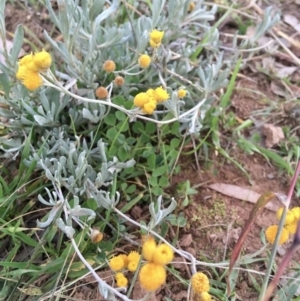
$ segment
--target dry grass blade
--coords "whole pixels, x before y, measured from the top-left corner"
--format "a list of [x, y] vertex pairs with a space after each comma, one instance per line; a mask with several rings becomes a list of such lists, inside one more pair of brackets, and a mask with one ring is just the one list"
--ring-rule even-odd
[[[245, 223], [245, 225], [239, 238], [232, 252], [231, 259], [230, 257], [230, 262], [228, 274], [230, 277], [231, 270], [232, 272], [233, 267], [237, 260], [241, 251], [243, 245], [247, 236], [251, 229], [257, 217], [265, 206], [275, 195], [273, 192], [266, 192], [259, 198], [256, 204], [251, 211], [250, 215], [248, 219]], [[227, 296], [230, 296], [231, 292], [230, 282], [228, 278], [227, 285]]]
[[280, 278], [288, 265], [294, 254], [299, 248], [300, 246], [300, 222], [299, 220], [296, 233], [294, 238], [293, 243], [289, 250], [287, 252], [278, 268], [277, 273], [276, 273], [267, 290], [263, 301], [267, 301], [270, 300], [272, 294], [275, 289]]

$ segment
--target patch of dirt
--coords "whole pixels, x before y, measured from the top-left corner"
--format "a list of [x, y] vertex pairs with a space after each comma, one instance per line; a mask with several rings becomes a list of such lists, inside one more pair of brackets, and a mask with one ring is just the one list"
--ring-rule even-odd
[[[250, 176], [250, 179], [238, 168], [231, 161], [227, 160], [216, 152], [210, 159], [212, 163], [209, 169], [201, 169], [205, 162], [200, 162], [200, 172], [196, 167], [196, 163], [184, 164], [184, 170], [173, 178], [174, 184], [189, 180], [192, 186], [200, 185], [198, 192], [193, 198], [193, 202], [183, 210], [189, 222], [179, 237], [189, 234], [193, 235], [191, 249], [196, 251], [196, 259], [215, 263], [230, 259], [231, 252], [237, 241], [254, 205], [248, 202], [235, 199], [221, 194], [208, 188], [209, 184], [216, 183], [232, 184], [249, 189], [261, 194], [270, 191], [287, 195], [291, 179], [285, 174], [280, 173], [279, 169], [258, 154], [250, 155], [242, 151], [231, 141], [229, 156], [241, 165]], [[248, 90], [259, 91], [271, 98], [275, 98], [270, 90], [264, 91], [258, 83], [242, 80], [236, 85], [246, 87], [248, 91], [239, 90], [233, 95], [232, 106], [238, 116], [244, 119], [251, 117], [253, 111], [267, 107], [265, 102], [255, 94]], [[243, 246], [242, 255], [253, 254], [262, 248], [261, 234], [269, 225], [278, 224], [275, 212], [264, 209], [255, 222]], [[248, 273], [240, 272], [239, 283], [236, 288], [236, 292], [241, 300], [256, 300], [258, 294]], [[250, 268], [259, 271], [265, 271], [266, 266], [263, 260], [251, 265]], [[294, 197], [292, 207], [299, 206], [300, 200]], [[282, 248], [283, 252], [289, 247], [290, 243], [286, 243]], [[258, 257], [266, 257], [267, 253], [263, 251]], [[280, 262], [283, 258], [278, 255], [276, 261]], [[300, 255], [298, 253], [293, 259], [298, 260]], [[260, 283], [260, 277], [253, 276]], [[226, 146], [225, 142], [229, 139], [224, 139], [224, 149]]]
[[7, 34], [8, 39], [12, 40], [16, 29], [19, 24], [23, 24], [25, 41], [23, 48], [25, 52], [29, 52], [33, 50], [30, 44], [31, 43], [40, 47], [44, 46], [46, 42], [43, 32], [45, 30], [49, 33], [53, 31], [53, 25], [49, 21], [49, 16], [47, 11], [44, 5], [40, 5], [40, 9], [36, 9], [36, 10], [29, 6], [25, 6], [25, 4], [15, 2], [14, 5], [7, 3], [5, 7], [5, 22]]

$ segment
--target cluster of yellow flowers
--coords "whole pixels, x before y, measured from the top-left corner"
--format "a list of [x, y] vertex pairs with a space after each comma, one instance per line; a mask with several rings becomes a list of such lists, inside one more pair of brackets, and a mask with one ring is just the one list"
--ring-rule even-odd
[[166, 282], [167, 273], [166, 272], [165, 265], [169, 264], [173, 260], [174, 254], [172, 249], [167, 245], [163, 243], [159, 245], [157, 245], [153, 237], [148, 237], [143, 244], [142, 251], [143, 258], [148, 261], [140, 270], [139, 275], [139, 280], [141, 285], [145, 290], [150, 291], [155, 291]]
[[150, 33], [149, 34], [149, 38], [150, 46], [153, 48], [158, 48], [161, 44], [162, 39], [164, 35], [164, 31], [159, 31], [155, 29]]
[[[298, 222], [300, 218], [300, 207], [295, 207], [287, 211], [284, 228], [282, 230], [281, 235], [279, 239], [279, 245], [283, 244], [289, 239], [289, 235], [292, 235], [296, 233]], [[267, 228], [265, 232], [266, 238], [269, 243], [273, 244], [275, 240], [278, 229], [278, 225], [272, 225]], [[284, 208], [280, 208], [277, 212], [277, 217], [280, 221]]]
[[[128, 254], [129, 255], [123, 254], [121, 254], [112, 258], [109, 263], [110, 268], [114, 271], [119, 271], [127, 268], [130, 272], [135, 272], [138, 266], [140, 259], [141, 255], [137, 252], [133, 251]], [[115, 276], [116, 281], [118, 287], [123, 287], [127, 286], [128, 280], [125, 276], [124, 274], [119, 272]]]
[[43, 51], [33, 54], [32, 53], [24, 56], [23, 58], [19, 60], [18, 65], [18, 70], [16, 74], [17, 79], [22, 81], [23, 84], [28, 90], [33, 91], [43, 85], [43, 81], [39, 73], [47, 70], [50, 66], [52, 62], [51, 55], [47, 52], [43, 50]]
[[[149, 38], [150, 46], [153, 48], [158, 48], [161, 44], [162, 39], [164, 35], [164, 31], [159, 31], [155, 29], [151, 31], [149, 34]], [[151, 64], [151, 60], [150, 56], [146, 54], [143, 54], [139, 57], [138, 62], [139, 66], [142, 68], [146, 68]]]
[[178, 90], [177, 93], [178, 98], [184, 98], [186, 96], [187, 92], [186, 90], [181, 88], [181, 89]]
[[160, 103], [166, 101], [169, 97], [169, 95], [166, 90], [161, 87], [159, 87], [154, 90], [155, 89], [149, 89], [145, 92], [138, 93], [135, 97], [134, 100], [134, 105], [141, 108], [143, 113], [149, 114], [153, 113], [158, 103]]
[[[145, 290], [149, 291], [153, 291], [157, 289], [166, 282], [166, 271], [164, 266], [169, 263], [173, 260], [174, 254], [172, 250], [168, 245], [164, 244], [157, 245], [154, 238], [150, 237], [143, 243], [142, 252], [143, 258], [149, 262], [142, 266], [139, 272], [139, 278], [141, 285]], [[115, 276], [117, 287], [124, 287], [128, 285], [128, 280], [122, 272], [118, 272], [126, 268], [131, 272], [135, 272], [137, 270], [140, 260], [141, 256], [137, 251], [133, 251], [128, 254], [130, 255], [122, 254], [114, 257], [109, 261], [109, 265], [112, 270], [117, 272]]]
[[191, 283], [192, 288], [194, 293], [198, 296], [200, 296], [200, 300], [203, 301], [211, 301], [212, 299], [210, 294], [208, 293], [210, 289], [209, 279], [208, 278], [205, 274], [201, 272], [197, 272], [192, 276]]

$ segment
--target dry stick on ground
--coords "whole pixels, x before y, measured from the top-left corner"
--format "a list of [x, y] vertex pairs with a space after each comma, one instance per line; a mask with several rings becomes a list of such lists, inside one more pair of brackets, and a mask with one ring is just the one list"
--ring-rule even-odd
[[270, 33], [280, 45], [293, 59], [295, 63], [297, 63], [300, 67], [300, 59], [298, 59], [298, 58], [291, 50], [287, 48], [284, 44], [276, 35], [276, 34], [271, 31], [270, 32]]

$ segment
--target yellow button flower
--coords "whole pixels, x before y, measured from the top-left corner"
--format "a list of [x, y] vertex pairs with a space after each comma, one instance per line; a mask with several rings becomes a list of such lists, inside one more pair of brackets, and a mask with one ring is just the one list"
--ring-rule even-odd
[[113, 72], [116, 68], [116, 65], [114, 61], [112, 60], [108, 60], [104, 62], [103, 67], [104, 70], [109, 73]]
[[202, 292], [200, 295], [201, 301], [211, 301], [212, 299], [211, 295], [207, 292]]
[[154, 111], [156, 107], [156, 101], [154, 100], [152, 101], [150, 101], [145, 104], [142, 108], [142, 111], [143, 113], [151, 115]]
[[43, 50], [43, 51], [37, 53], [33, 55], [32, 53], [24, 56], [23, 58], [19, 60], [18, 65], [18, 70], [16, 74], [16, 78], [22, 81], [23, 84], [27, 89], [32, 91], [42, 86], [43, 82], [42, 78], [39, 74], [39, 72], [44, 70], [50, 67], [52, 61], [51, 57], [49, 53]]
[[16, 74], [16, 78], [19, 80], [23, 80], [26, 76], [28, 72], [28, 70], [26, 66], [22, 65], [19, 64], [18, 70]]
[[90, 237], [91, 241], [94, 243], [100, 243], [98, 242], [102, 241], [103, 237], [103, 233], [102, 233], [98, 230], [97, 229], [93, 229], [91, 234]]
[[98, 87], [95, 93], [97, 97], [97, 98], [102, 99], [103, 99], [107, 98], [108, 94], [108, 90], [104, 87], [100, 86], [101, 87]]
[[27, 55], [26, 55], [20, 59], [18, 63], [20, 65], [18, 66], [23, 66], [29, 64], [27, 63], [32, 62], [33, 58], [33, 54], [32, 53]]
[[[277, 225], [273, 225], [269, 227], [268, 227], [265, 232], [266, 238], [269, 243], [274, 244], [274, 243], [278, 229], [278, 227]], [[285, 243], [288, 239], [289, 237], [289, 233], [287, 229], [283, 228], [282, 231], [279, 241], [279, 243], [280, 245]]]
[[37, 72], [32, 72], [34, 71], [27, 70], [27, 73], [25, 77], [24, 77], [22, 82], [25, 87], [29, 90], [31, 91], [35, 90], [41, 86], [42, 86], [43, 82], [42, 78], [41, 77]]
[[124, 262], [124, 267], [127, 267], [129, 261], [128, 260], [128, 256], [125, 254], [121, 254], [117, 256], [121, 258], [122, 258]]
[[150, 41], [150, 46], [153, 48], [158, 48], [161, 44], [162, 43], [158, 43], [152, 42], [154, 41], [150, 39], [149, 43]]
[[139, 253], [135, 251], [131, 251], [128, 256], [128, 258], [127, 256], [129, 262], [131, 261], [135, 261], [139, 262], [140, 258], [140, 254]]
[[152, 261], [153, 257], [155, 251], [157, 246], [155, 241], [153, 237], [149, 236], [145, 241], [143, 244], [142, 249], [142, 254], [145, 260]]
[[300, 219], [300, 207], [295, 207], [291, 209], [291, 210], [294, 215], [296, 219]]
[[160, 265], [157, 265], [153, 263], [146, 263], [145, 265], [141, 267], [139, 274], [139, 280], [141, 285], [145, 290], [150, 291], [154, 291], [156, 290], [166, 282], [166, 271], [164, 267]]
[[134, 105], [139, 107], [143, 107], [149, 100], [149, 96], [146, 93], [142, 92], [140, 93], [138, 93], [134, 98]]
[[[285, 220], [285, 224], [289, 224], [293, 223], [296, 219], [295, 215], [294, 215], [293, 211], [289, 210], [287, 210], [286, 218]], [[283, 212], [284, 208], [279, 208], [277, 212], [277, 216], [278, 220], [280, 220]]]
[[117, 271], [123, 269], [125, 267], [125, 263], [122, 257], [121, 256], [117, 256], [110, 259], [112, 260], [109, 261], [109, 265], [110, 267], [113, 271]]
[[152, 261], [157, 264], [164, 265], [168, 264], [173, 260], [174, 254], [173, 250], [167, 245], [166, 244], [162, 244], [158, 246], [157, 247], [154, 252]]
[[115, 279], [118, 280], [120, 278], [125, 277], [123, 273], [119, 272], [115, 274]]
[[195, 3], [194, 2], [190, 2], [189, 4], [188, 11], [189, 12], [193, 11], [195, 7]]
[[141, 68], [146, 68], [150, 65], [151, 61], [151, 59], [149, 55], [144, 54], [140, 56], [138, 60], [138, 63]]
[[123, 77], [121, 76], [116, 76], [114, 80], [115, 85], [119, 87], [123, 85], [125, 81]]
[[116, 282], [118, 287], [126, 287], [128, 284], [128, 280], [122, 273], [122, 276], [120, 276], [116, 277], [116, 281], [118, 282]]
[[208, 292], [210, 288], [209, 281], [208, 277], [203, 273], [201, 272], [197, 272], [192, 276], [191, 283], [192, 289], [197, 293]]
[[140, 261], [131, 261], [129, 262], [127, 267], [130, 272], [135, 272], [138, 266], [139, 262]]
[[293, 223], [285, 225], [284, 227], [289, 233], [290, 234], [292, 235], [296, 233], [297, 228], [298, 224], [298, 222], [296, 219]]
[[51, 66], [52, 60], [51, 55], [47, 52], [45, 50], [41, 50], [43, 51], [37, 53], [33, 55], [33, 63], [37, 66], [39, 70], [47, 69]]
[[185, 97], [187, 93], [186, 90], [182, 89], [179, 89], [177, 92], [178, 98], [184, 98]]
[[157, 101], [157, 102], [161, 102], [166, 101], [169, 97], [169, 95], [166, 90], [161, 87], [159, 87], [155, 89], [155, 97]]
[[32, 61], [28, 63], [24, 66], [28, 69], [28, 70], [36, 72], [39, 72], [44, 70], [46, 69], [42, 69], [36, 64]]
[[149, 97], [151, 97], [155, 98], [155, 90], [151, 88], [147, 90], [146, 93]]
[[155, 29], [153, 30], [152, 31], [149, 35], [150, 39], [150, 41], [151, 41], [156, 44], [162, 43], [161, 42], [161, 41], [164, 35], [164, 31], [159, 31]]

